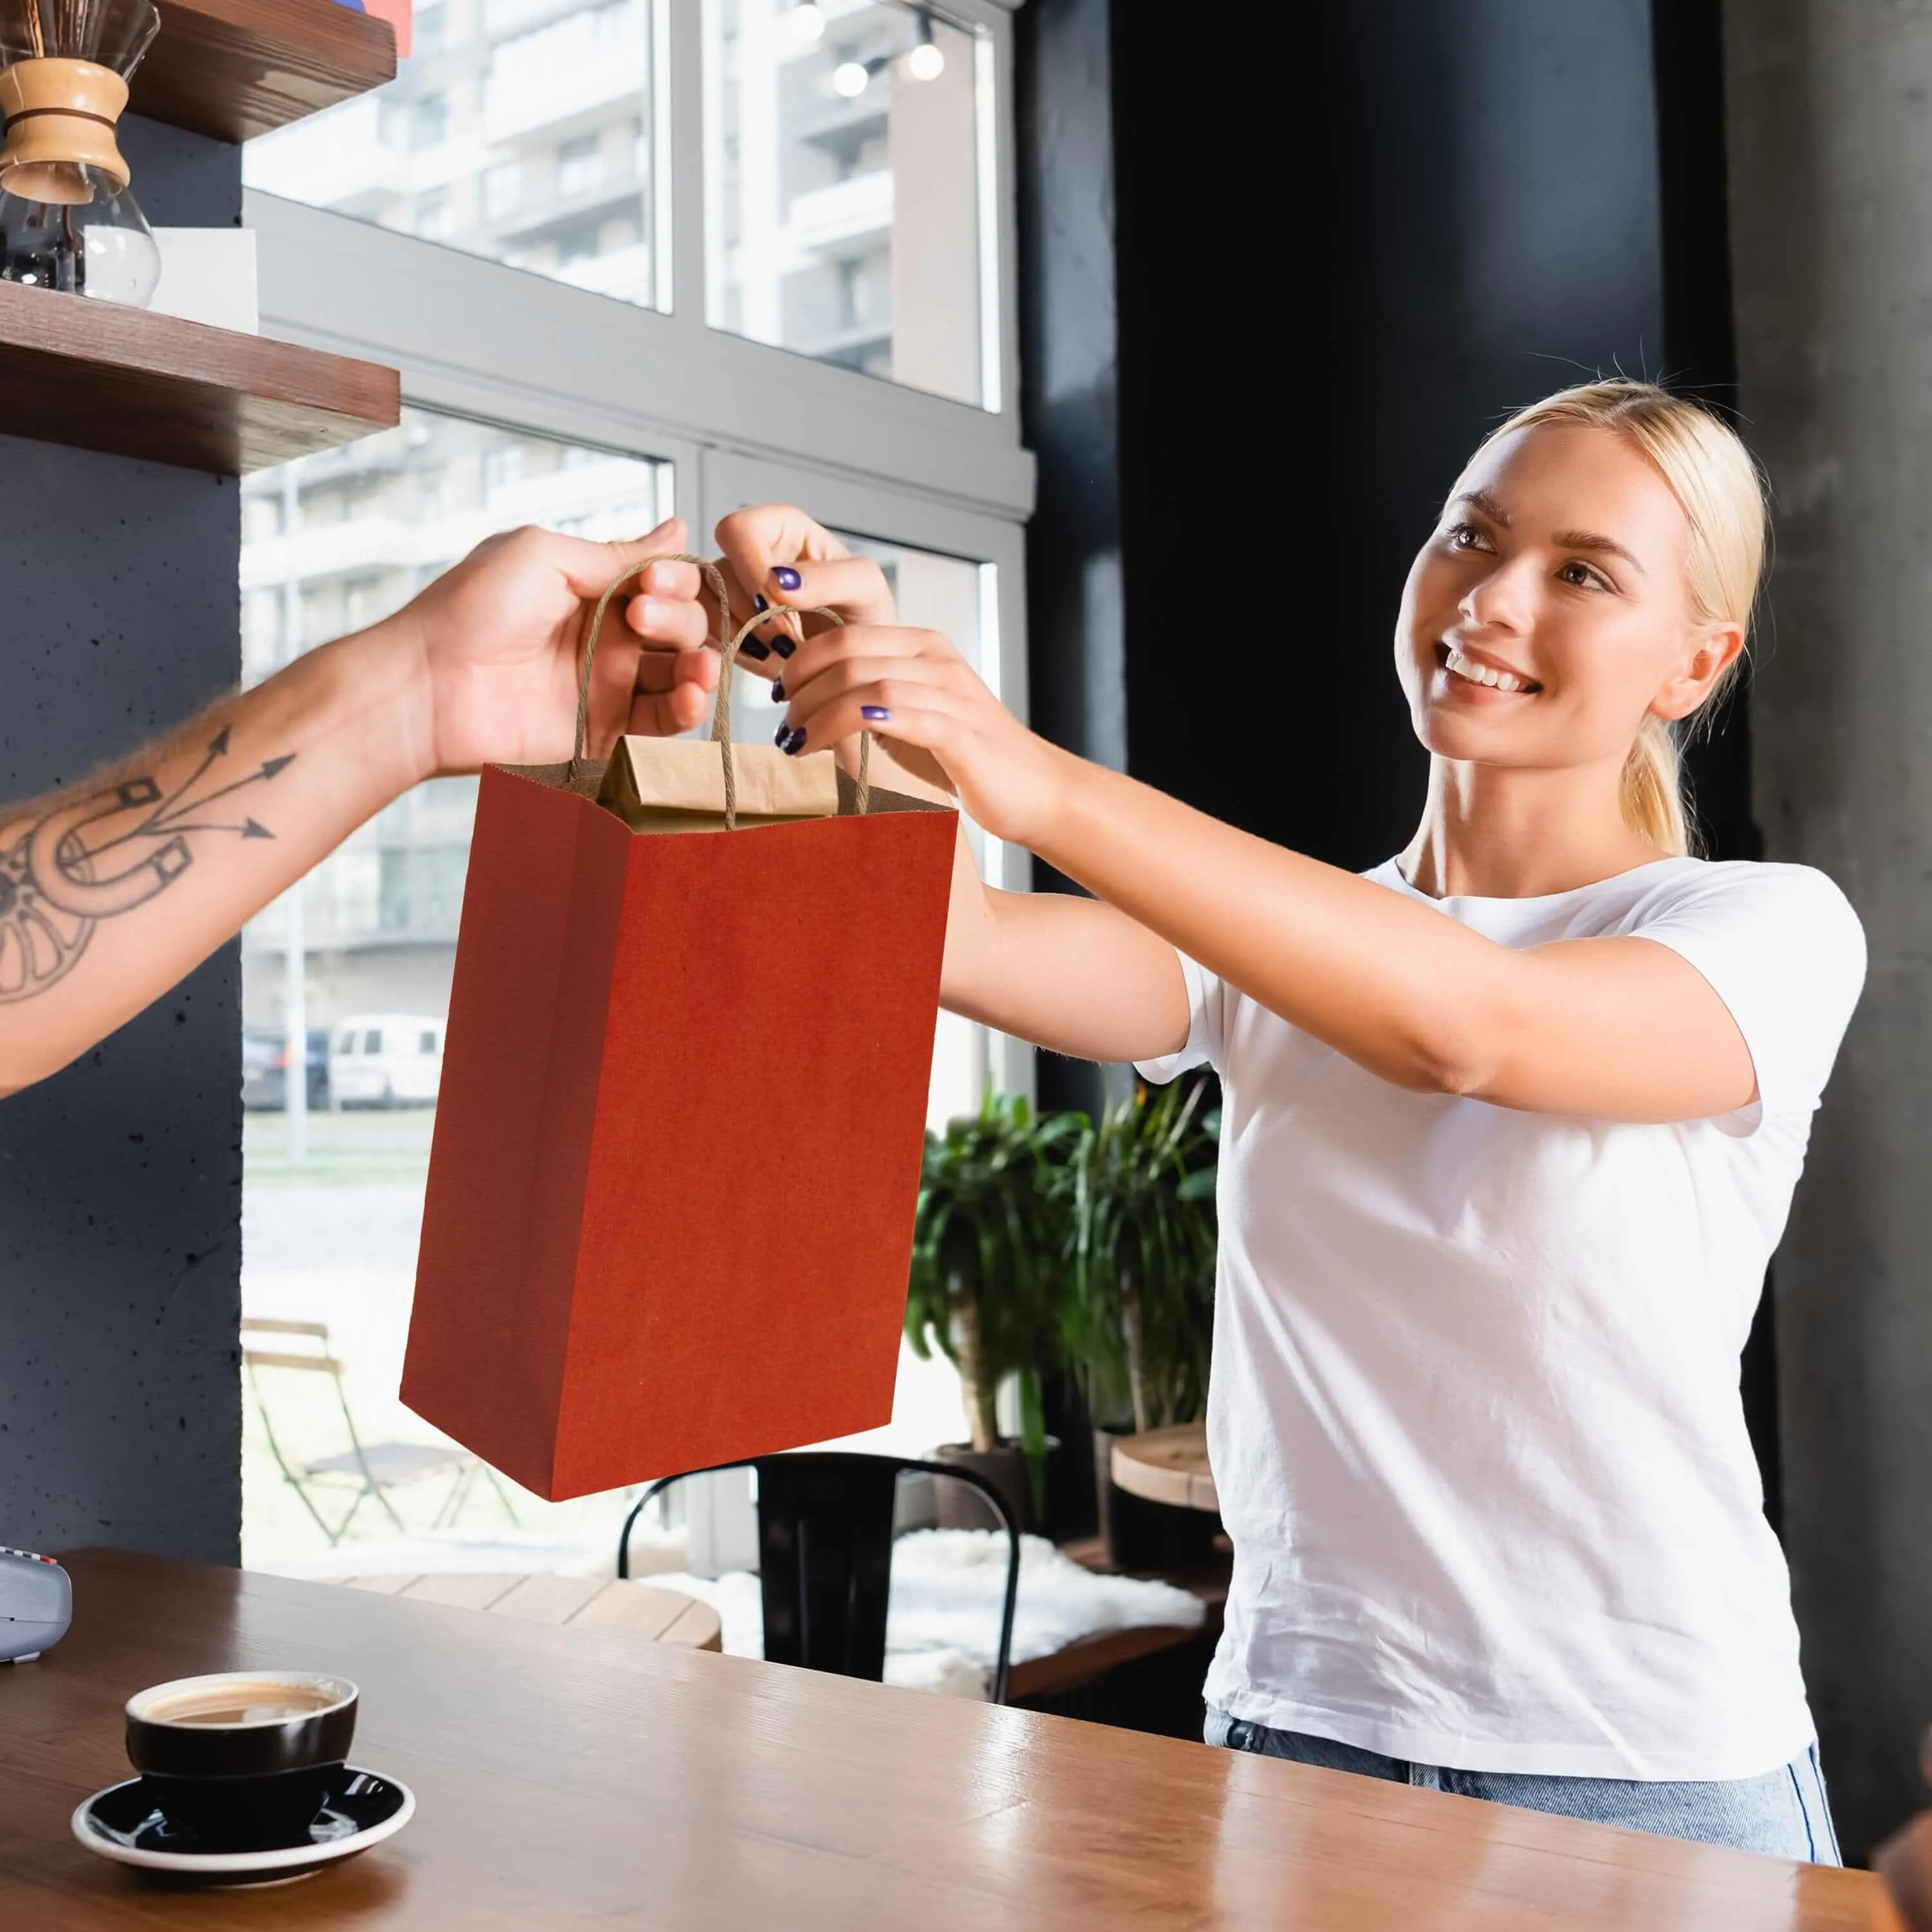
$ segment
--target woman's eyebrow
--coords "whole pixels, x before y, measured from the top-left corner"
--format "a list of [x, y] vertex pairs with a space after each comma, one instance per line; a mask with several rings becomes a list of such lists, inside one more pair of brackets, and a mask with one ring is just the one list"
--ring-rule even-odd
[[1454, 500], [1454, 505], [1468, 504], [1474, 507], [1499, 526], [1507, 529], [1510, 526], [1510, 517], [1499, 502], [1486, 490], [1461, 493]]
[[1564, 531], [1553, 533], [1552, 542], [1559, 548], [1603, 552], [1622, 558], [1640, 574], [1647, 574], [1640, 560], [1625, 547], [1606, 536], [1585, 531]]

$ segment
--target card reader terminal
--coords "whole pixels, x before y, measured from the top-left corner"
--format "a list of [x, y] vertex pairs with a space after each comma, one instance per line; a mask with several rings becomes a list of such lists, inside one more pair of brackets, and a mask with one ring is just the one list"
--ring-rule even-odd
[[0, 1546], [0, 1663], [19, 1662], [34, 1658], [65, 1635], [71, 1619], [72, 1592], [69, 1575], [53, 1558]]

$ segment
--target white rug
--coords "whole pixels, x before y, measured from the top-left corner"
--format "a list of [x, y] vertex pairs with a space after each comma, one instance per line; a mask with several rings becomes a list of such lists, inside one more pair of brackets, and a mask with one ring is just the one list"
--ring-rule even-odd
[[[896, 1685], [984, 1700], [990, 1690], [1007, 1560], [1006, 1538], [992, 1532], [931, 1529], [910, 1532], [894, 1546], [884, 1681]], [[1204, 1606], [1190, 1593], [1166, 1583], [1094, 1574], [1066, 1557], [1043, 1538], [1022, 1539], [1022, 1565], [1011, 1654], [1015, 1664], [1046, 1658], [1082, 1640], [1126, 1628], [1200, 1625]], [[726, 1653], [757, 1658], [764, 1654], [761, 1589], [756, 1574], [736, 1570], [712, 1580], [670, 1571], [639, 1580], [697, 1597], [718, 1610]]]

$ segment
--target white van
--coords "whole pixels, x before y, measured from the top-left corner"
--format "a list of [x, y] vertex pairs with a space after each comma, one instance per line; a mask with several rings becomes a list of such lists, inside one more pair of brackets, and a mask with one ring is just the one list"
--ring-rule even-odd
[[446, 1021], [441, 1018], [389, 1013], [352, 1016], [338, 1023], [332, 1040], [329, 1057], [329, 1102], [332, 1108], [434, 1105], [437, 1097], [442, 1063]]

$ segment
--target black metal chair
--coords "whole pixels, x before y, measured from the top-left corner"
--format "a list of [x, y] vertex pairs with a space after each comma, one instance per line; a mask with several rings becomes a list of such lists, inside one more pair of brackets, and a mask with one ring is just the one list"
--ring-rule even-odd
[[662, 1479], [647, 1488], [625, 1520], [617, 1549], [617, 1576], [628, 1579], [632, 1528], [647, 1504], [670, 1486], [692, 1476], [736, 1468], [755, 1470], [766, 1660], [876, 1681], [883, 1678], [898, 1483], [902, 1473], [920, 1473], [968, 1484], [980, 1492], [1009, 1537], [1008, 1568], [992, 1687], [992, 1702], [1004, 1704], [1020, 1568], [1020, 1536], [1010, 1507], [996, 1486], [976, 1473], [948, 1464], [859, 1453], [814, 1450], [749, 1459]]

